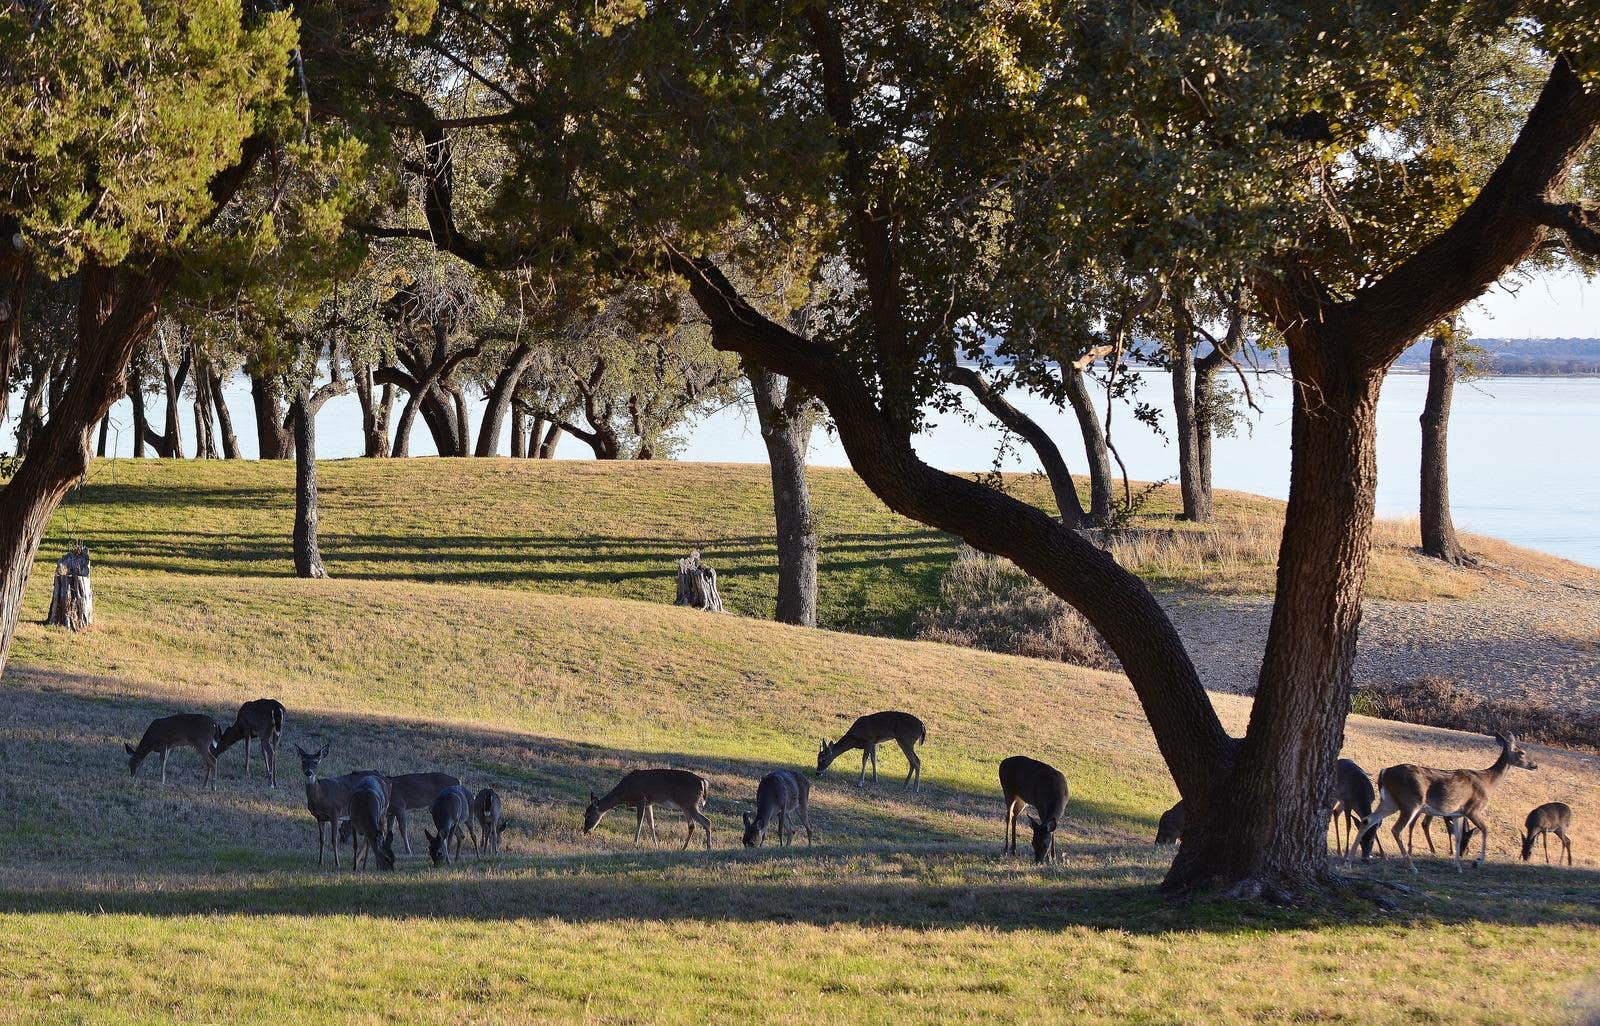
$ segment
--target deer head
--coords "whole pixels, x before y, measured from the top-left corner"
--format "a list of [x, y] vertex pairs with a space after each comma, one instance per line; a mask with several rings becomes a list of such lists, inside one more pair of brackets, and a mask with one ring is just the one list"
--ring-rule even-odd
[[743, 843], [746, 848], [760, 847], [764, 841], [764, 833], [767, 824], [758, 818], [754, 818], [747, 812], [742, 813], [744, 825]]
[[1539, 767], [1518, 744], [1513, 734], [1496, 734], [1495, 739], [1503, 746], [1509, 765], [1529, 770], [1535, 770]]
[[131, 744], [125, 743], [124, 747], [129, 757], [128, 762], [130, 776], [136, 776], [143, 757], [139, 755], [135, 747]]
[[1030, 815], [1027, 821], [1032, 829], [1032, 846], [1036, 863], [1044, 862], [1050, 851], [1054, 832], [1057, 828], [1057, 821], [1054, 817], [1041, 823], [1038, 819]]
[[599, 807], [599, 797], [591, 790], [590, 795], [590, 802], [585, 811], [583, 833], [588, 834], [594, 829], [600, 820], [603, 812]]
[[396, 863], [396, 859], [392, 845], [393, 833], [391, 828], [380, 838], [374, 847], [377, 859], [378, 868], [382, 870], [394, 870]]
[[429, 846], [429, 855], [434, 865], [442, 865], [448, 861], [447, 845], [442, 834], [435, 834], [425, 829], [424, 834]]
[[817, 758], [816, 773], [819, 777], [832, 762], [835, 757], [832, 743], [824, 738], [821, 743]]
[[314, 778], [321, 761], [327, 757], [330, 749], [330, 745], [325, 745], [316, 752], [308, 752], [296, 743], [295, 747], [301, 761], [303, 774], [309, 779]]

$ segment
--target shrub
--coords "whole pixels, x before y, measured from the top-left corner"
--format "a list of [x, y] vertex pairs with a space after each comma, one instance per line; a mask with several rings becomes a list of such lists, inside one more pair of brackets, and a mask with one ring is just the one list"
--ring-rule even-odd
[[1477, 696], [1450, 679], [1431, 675], [1412, 680], [1363, 685], [1356, 690], [1351, 711], [1380, 718], [1492, 735], [1497, 732], [1515, 734], [1518, 739], [1572, 749], [1600, 752], [1600, 714], [1584, 714], [1561, 711], [1537, 699], [1517, 700], [1490, 699]]
[[1093, 627], [1079, 613], [1010, 562], [961, 545], [955, 560], [940, 583], [940, 605], [919, 615], [915, 627], [919, 639], [1030, 657], [1050, 659], [1097, 669], [1116, 670], [1120, 665]]

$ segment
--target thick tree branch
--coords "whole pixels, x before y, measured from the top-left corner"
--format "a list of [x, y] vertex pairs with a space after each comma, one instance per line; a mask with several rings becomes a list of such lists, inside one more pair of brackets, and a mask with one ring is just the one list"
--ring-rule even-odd
[[1561, 231], [1573, 248], [1591, 257], [1600, 258], [1600, 208], [1591, 203], [1581, 202], [1564, 204], [1546, 203], [1533, 204], [1530, 215], [1541, 224]]

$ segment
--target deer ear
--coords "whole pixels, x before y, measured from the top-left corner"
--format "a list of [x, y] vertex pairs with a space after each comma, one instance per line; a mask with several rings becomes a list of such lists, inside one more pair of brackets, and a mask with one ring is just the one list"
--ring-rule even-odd
[[426, 840], [431, 844], [437, 843], [437, 836], [431, 832], [429, 832], [425, 828], [424, 833]]
[[136, 750], [133, 745], [125, 742], [124, 747], [126, 751], [130, 756], [136, 754]]
[[591, 804], [598, 801], [598, 796], [591, 790], [589, 794]]
[[751, 818], [748, 812], [742, 812], [741, 814], [745, 828], [748, 829], [751, 825]]
[[309, 757], [311, 753], [308, 752], [297, 743], [294, 746], [298, 754], [303, 757]]
[[1034, 816], [1030, 815], [1027, 820], [1027, 821], [1031, 828], [1037, 829], [1040, 825], [1039, 821]]
[[320, 750], [318, 754], [319, 758], [326, 758], [329, 753], [331, 745], [326, 743]]

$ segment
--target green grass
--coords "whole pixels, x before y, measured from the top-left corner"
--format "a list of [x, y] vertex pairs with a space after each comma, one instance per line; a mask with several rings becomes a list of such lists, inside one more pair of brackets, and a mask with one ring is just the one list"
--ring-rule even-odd
[[[1148, 844], [1157, 815], [1175, 798], [1134, 696], [1119, 676], [930, 644], [788, 627], [673, 608], [659, 592], [619, 597], [616, 589], [670, 587], [670, 558], [715, 516], [673, 527], [672, 503], [703, 512], [707, 490], [736, 496], [764, 471], [673, 467], [545, 470], [420, 462], [335, 465], [327, 527], [332, 581], [287, 578], [285, 544], [254, 533], [287, 522], [268, 467], [148, 465], [77, 509], [75, 526], [97, 549], [97, 628], [77, 636], [41, 626], [46, 582], [34, 580], [0, 699], [0, 1022], [748, 1022], [1499, 1023], [1540, 1015], [1570, 1021], [1600, 976], [1600, 818], [1587, 812], [1600, 772], [1580, 757], [1538, 749], [1539, 772], [1508, 775], [1491, 808], [1490, 866], [1459, 876], [1426, 857], [1416, 881], [1392, 862], [1351, 871], [1351, 893], [1305, 909], [1162, 902], [1153, 890], [1172, 851]], [[502, 855], [439, 871], [413, 855], [392, 875], [316, 868], [314, 828], [304, 809], [292, 744], [331, 743], [330, 768], [441, 769], [502, 790], [512, 824]], [[848, 757], [815, 783], [814, 847], [739, 851], [738, 818], [766, 769], [811, 764], [819, 734], [837, 735], [855, 714], [880, 707], [912, 708], [928, 722], [923, 793], [901, 790], [902, 757], [885, 751], [880, 783], [857, 790]], [[277, 791], [226, 753], [218, 790], [198, 791], [193, 755], [175, 753], [170, 784], [128, 776], [122, 749], [155, 714], [197, 708], [225, 717], [243, 698], [279, 696], [290, 711]], [[710, 779], [715, 852], [678, 853], [682, 819], [662, 811], [663, 847], [634, 849], [625, 809], [581, 835], [582, 804], [628, 769], [653, 763], [692, 767]], [[1001, 858], [996, 761], [1020, 751], [1060, 765], [1073, 787], [1059, 867]], [[1481, 738], [1353, 717], [1346, 749], [1369, 769], [1405, 759], [1455, 766], [1487, 762]], [[1580, 810], [1572, 872], [1514, 861], [1519, 813], [1559, 792]], [[575, 574], [586, 564], [575, 546], [553, 557], [532, 541], [577, 537], [584, 528], [663, 565], [648, 577], [550, 580], [518, 561], [529, 552]], [[905, 564], [865, 548], [845, 574], [878, 566], [876, 622], [893, 622]], [[859, 533], [906, 534], [840, 476], [832, 516], [848, 504]], [[746, 570], [729, 574], [758, 609], [765, 549], [753, 543]], [[1237, 729], [1248, 700], [1217, 696], [1222, 716]]]

